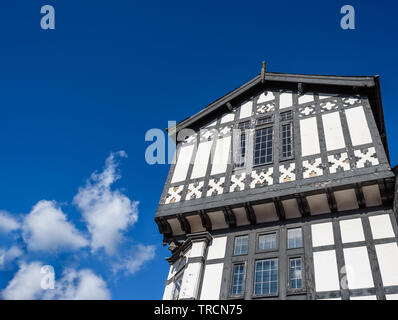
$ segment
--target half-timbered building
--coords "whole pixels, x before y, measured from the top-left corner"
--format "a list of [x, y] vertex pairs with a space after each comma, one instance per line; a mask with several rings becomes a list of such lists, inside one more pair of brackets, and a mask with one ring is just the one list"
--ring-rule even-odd
[[164, 293], [164, 299], [347, 299], [398, 299], [398, 244], [396, 173], [390, 166], [380, 87], [378, 76], [355, 77], [287, 74], [266, 72], [264, 66], [261, 74], [240, 87], [212, 103], [196, 114], [169, 129], [169, 134], [175, 137], [177, 148], [175, 159], [171, 166], [155, 218], [158, 227], [171, 251], [169, 272]]

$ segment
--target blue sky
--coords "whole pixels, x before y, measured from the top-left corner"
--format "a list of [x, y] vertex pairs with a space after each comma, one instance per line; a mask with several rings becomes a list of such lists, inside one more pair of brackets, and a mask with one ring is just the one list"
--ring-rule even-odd
[[[0, 148], [0, 208], [5, 216], [16, 221], [17, 225], [0, 232], [0, 251], [16, 258], [5, 262], [0, 273], [0, 291], [19, 286], [15, 279], [25, 270], [35, 271], [40, 264], [54, 265], [57, 283], [64, 285], [54, 298], [78, 296], [79, 288], [76, 282], [83, 279], [93, 284], [104, 298], [121, 299], [158, 299], [162, 297], [168, 265], [164, 259], [168, 254], [154, 222], [154, 216], [168, 170], [168, 165], [149, 166], [145, 161], [145, 132], [152, 128], [166, 128], [168, 119], [179, 121], [195, 113], [212, 101], [244, 83], [259, 73], [262, 60], [266, 60], [268, 70], [276, 72], [343, 75], [380, 75], [384, 108], [392, 166], [398, 164], [398, 148], [395, 141], [398, 129], [394, 123], [398, 116], [394, 102], [397, 68], [397, 4], [390, 1], [232, 1], [153, 1], [142, 3], [124, 0], [104, 1], [45, 1], [4, 1], [0, 5]], [[116, 206], [125, 222], [104, 238], [93, 241], [93, 232], [101, 215], [102, 205], [108, 209]], [[58, 241], [47, 242], [34, 232], [36, 219], [44, 219], [50, 212], [59, 218], [53, 224], [59, 225], [70, 241], [63, 244], [60, 238], [63, 232], [52, 234]], [[345, 31], [340, 28], [340, 7], [350, 3], [356, 10], [356, 30]], [[54, 5], [56, 30], [45, 31], [40, 28], [40, 7], [46, 4]], [[99, 193], [88, 206], [79, 201], [92, 190]], [[33, 293], [33, 298], [44, 298], [40, 293]]]

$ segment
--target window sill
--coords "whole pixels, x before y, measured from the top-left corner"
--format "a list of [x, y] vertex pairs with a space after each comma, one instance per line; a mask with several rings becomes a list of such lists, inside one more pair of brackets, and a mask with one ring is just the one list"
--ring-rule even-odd
[[288, 296], [299, 295], [305, 294], [308, 292], [304, 289], [299, 289], [301, 290], [288, 290], [287, 293]]
[[257, 249], [255, 253], [256, 254], [261, 254], [266, 253], [279, 252], [279, 249], [277, 248], [273, 249], [261, 250]]
[[271, 298], [278, 298], [279, 296], [279, 292], [278, 294], [264, 295], [252, 295], [252, 297], [251, 298], [255, 300], [256, 299]]
[[252, 167], [255, 168], [269, 166], [273, 164], [273, 160], [272, 162], [270, 162], [262, 164], [253, 165]]
[[301, 247], [297, 247], [289, 248], [285, 249], [288, 251], [288, 250], [292, 250], [303, 249], [304, 248], [302, 245]]
[[291, 157], [289, 158], [283, 158], [282, 160], [282, 157], [279, 161], [280, 163], [285, 162], [291, 161], [296, 159], [294, 158], [296, 157]]

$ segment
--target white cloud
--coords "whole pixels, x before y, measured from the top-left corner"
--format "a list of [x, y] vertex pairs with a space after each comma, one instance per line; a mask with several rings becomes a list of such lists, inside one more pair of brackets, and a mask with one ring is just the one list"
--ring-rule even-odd
[[140, 270], [145, 263], [153, 259], [155, 255], [155, 246], [149, 245], [150, 246], [140, 245], [135, 246], [128, 256], [124, 259], [117, 263], [113, 264], [113, 272], [122, 271], [127, 275], [131, 275]]
[[7, 300], [30, 300], [39, 299], [43, 293], [40, 284], [43, 275], [40, 272], [42, 264], [38, 262], [33, 262], [29, 264], [22, 264], [18, 272], [14, 276], [7, 286], [2, 292], [2, 297]]
[[91, 247], [94, 252], [102, 248], [109, 254], [115, 254], [118, 246], [122, 241], [124, 232], [138, 220], [138, 213], [137, 208], [138, 202], [133, 202], [125, 195], [118, 190], [112, 190], [111, 185], [121, 177], [117, 171], [118, 164], [114, 157], [127, 157], [127, 154], [123, 151], [111, 154], [106, 160], [104, 171], [100, 173], [94, 172], [84, 187], [79, 188], [78, 194], [74, 198], [74, 202], [82, 212], [83, 217], [87, 224], [88, 229], [91, 235]]
[[63, 274], [63, 276], [60, 280], [56, 281], [55, 290], [47, 290], [43, 298], [46, 299], [69, 300], [107, 300], [111, 298], [111, 295], [106, 283], [103, 279], [92, 272], [91, 270], [87, 269], [77, 271], [73, 269], [66, 269]]
[[41, 273], [42, 263], [38, 262], [32, 262], [29, 264], [22, 264], [17, 272], [7, 286], [2, 292], [2, 297], [7, 300], [37, 300], [41, 299], [52, 300], [103, 300], [110, 299], [111, 295], [105, 281], [88, 269], [81, 270], [69, 269], [64, 270], [62, 278], [55, 280], [55, 288], [45, 290], [41, 288], [42, 279], [45, 277], [45, 273]]
[[8, 233], [9, 232], [14, 231], [20, 228], [20, 224], [17, 219], [16, 219], [6, 212], [4, 211], [0, 211], [0, 232]]
[[4, 270], [8, 268], [16, 259], [23, 255], [23, 252], [21, 248], [15, 245], [8, 249], [0, 248], [0, 270]]
[[50, 201], [42, 200], [37, 203], [29, 214], [25, 218], [23, 224], [23, 237], [29, 250], [36, 251], [56, 251], [60, 249], [71, 250], [75, 250], [88, 245], [87, 239], [68, 221], [66, 216], [54, 201]]

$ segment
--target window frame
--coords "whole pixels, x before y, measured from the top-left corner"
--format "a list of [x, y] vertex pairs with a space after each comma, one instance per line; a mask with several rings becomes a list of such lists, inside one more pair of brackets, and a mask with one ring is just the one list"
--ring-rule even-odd
[[[237, 261], [232, 263], [231, 274], [230, 279], [229, 294], [229, 298], [234, 299], [240, 299], [244, 297], [245, 295], [246, 288], [247, 270], [247, 262], [246, 260], [244, 261]], [[242, 293], [237, 295], [234, 295], [232, 291], [234, 282], [234, 269], [236, 265], [242, 265], [244, 266], [244, 270], [242, 284]]]
[[[303, 232], [303, 227], [301, 226], [297, 226], [295, 227], [291, 227], [286, 230], [286, 250], [290, 250], [301, 249], [304, 247]], [[302, 246], [298, 247], [289, 248], [289, 230], [294, 230], [296, 229], [300, 229], [301, 231], [301, 245]]]
[[[250, 130], [252, 130], [251, 120], [250, 119], [248, 120], [239, 122], [237, 125], [237, 129], [240, 130], [239, 139], [238, 143], [236, 143], [237, 149], [239, 150], [236, 150], [233, 165], [234, 170], [244, 169], [246, 167], [247, 163], [247, 156], [249, 148]], [[243, 164], [239, 163], [239, 165], [237, 162], [242, 160], [241, 153], [241, 148], [242, 136], [245, 136], [245, 154], [243, 160]], [[243, 124], [248, 124], [248, 128], [241, 128], [239, 127]]]
[[[305, 274], [305, 266], [304, 255], [302, 254], [294, 255], [288, 255], [287, 258], [287, 268], [288, 274], [287, 293], [290, 294], [300, 294], [307, 291], [306, 290], [305, 279], [306, 279]], [[301, 272], [302, 288], [296, 289], [292, 289], [290, 279], [291, 281], [290, 268], [290, 260], [292, 260], [293, 259], [301, 259]]]
[[[280, 260], [279, 256], [273, 256], [275, 257], [258, 258], [254, 260], [254, 264], [253, 268], [254, 268], [253, 272], [252, 289], [252, 297], [253, 299], [260, 298], [265, 298], [278, 297], [279, 295], [281, 285], [280, 284]], [[268, 260], [276, 260], [277, 262], [277, 291], [276, 293], [264, 294], [259, 294], [261, 295], [256, 294], [255, 290], [256, 280], [256, 268], [257, 262], [261, 261], [265, 261]]]
[[[280, 112], [279, 116], [280, 118], [280, 124], [279, 122], [280, 130], [280, 150], [279, 154], [280, 160], [280, 162], [287, 161], [291, 160], [295, 158], [294, 135], [294, 111], [292, 110], [288, 110], [286, 111]], [[291, 141], [291, 156], [287, 157], [283, 157], [283, 144], [282, 146], [283, 140], [283, 129], [282, 131], [283, 126], [289, 124], [290, 124], [291, 128], [291, 133], [290, 137]], [[287, 113], [287, 112], [291, 112], [291, 117], [290, 119], [282, 120], [282, 114]]]
[[[244, 234], [240, 235], [236, 235], [234, 236], [233, 249], [232, 256], [235, 257], [244, 256], [248, 255], [249, 249], [249, 234]], [[241, 238], [242, 237], [246, 237], [247, 239], [247, 252], [245, 253], [235, 254], [235, 252], [236, 242], [237, 238]]]
[[[266, 126], [272, 124], [274, 124], [274, 114], [268, 114], [270, 115], [264, 114], [266, 115], [262, 115], [255, 118], [255, 123], [256, 127]], [[261, 121], [265, 119], [270, 119], [270, 121], [269, 122], [259, 123], [259, 121]]]
[[[273, 164], [274, 160], [274, 155], [275, 135], [275, 128], [273, 119], [272, 117], [272, 122], [264, 124], [256, 125], [254, 129], [253, 142], [253, 163], [252, 167], [254, 168], [268, 165]], [[266, 129], [270, 128], [273, 129], [272, 130], [272, 140], [271, 138], [272, 145], [271, 150], [272, 154], [271, 155], [271, 161], [257, 164], [255, 164], [256, 141], [256, 135], [258, 130]], [[256, 122], [257, 124], [257, 119]]]
[[[275, 252], [279, 251], [280, 240], [279, 237], [279, 231], [277, 230], [271, 231], [273, 230], [270, 230], [266, 231], [257, 233], [256, 238], [256, 253], [260, 253]], [[270, 249], [260, 249], [259, 242], [259, 240], [261, 236], [269, 235], [271, 234], [275, 234], [276, 236], [276, 248]]]
[[[184, 272], [180, 272], [177, 277], [177, 275], [176, 275], [174, 280], [173, 283], [174, 286], [172, 295], [173, 301], [178, 301], [181, 292], [183, 276]], [[178, 282], [181, 281], [181, 283], [180, 285], [177, 299], [175, 299], [176, 285], [177, 281]]]

